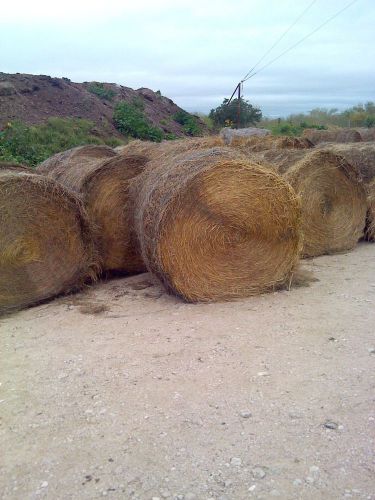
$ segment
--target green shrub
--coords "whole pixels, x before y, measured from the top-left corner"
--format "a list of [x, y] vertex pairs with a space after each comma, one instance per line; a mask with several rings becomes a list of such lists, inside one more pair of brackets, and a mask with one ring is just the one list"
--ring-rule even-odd
[[95, 82], [94, 82], [89, 85], [88, 90], [90, 92], [96, 95], [101, 99], [106, 99], [104, 100], [112, 101], [114, 96], [116, 95], [116, 93], [113, 89], [107, 88], [105, 87], [103, 83]]
[[116, 105], [113, 117], [116, 128], [125, 135], [141, 139], [159, 142], [163, 139], [163, 131], [159, 128], [152, 125], [145, 116], [137, 103], [130, 104], [126, 101], [122, 101]]
[[164, 135], [164, 139], [167, 140], [174, 140], [178, 139], [178, 136], [172, 133], [167, 133]]
[[201, 127], [199, 126], [198, 119], [192, 115], [182, 110], [173, 115], [174, 120], [178, 123], [183, 126], [183, 130], [187, 135], [194, 136], [200, 136], [202, 133]]
[[93, 135], [92, 132], [94, 125], [91, 121], [75, 118], [64, 118], [51, 118], [44, 124], [31, 126], [18, 121], [10, 123], [4, 130], [0, 132], [0, 160], [5, 161], [12, 161], [25, 164], [31, 166], [35, 166], [49, 157], [58, 152], [66, 150], [76, 146], [87, 144], [107, 144], [113, 146], [120, 145], [122, 142], [116, 138], [102, 139]]

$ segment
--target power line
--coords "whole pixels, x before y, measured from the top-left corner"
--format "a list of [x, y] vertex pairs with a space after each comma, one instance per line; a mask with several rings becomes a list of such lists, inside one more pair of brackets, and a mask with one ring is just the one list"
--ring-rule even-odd
[[341, 9], [312, 31], [297, 42], [284, 51], [278, 56], [262, 67], [257, 71], [252, 73], [242, 80], [243, 82], [248, 80], [268, 67], [279, 59], [284, 55], [299, 45], [308, 38], [314, 34], [323, 27], [338, 16], [347, 9], [357, 2], [359, 0], [354, 0]]
[[247, 78], [258, 66], [267, 56], [292, 29], [307, 12], [316, 2], [318, 0], [313, 0], [303, 11], [295, 20], [289, 27], [274, 43], [263, 55], [258, 61], [248, 72], [243, 78], [242, 81], [246, 81]]

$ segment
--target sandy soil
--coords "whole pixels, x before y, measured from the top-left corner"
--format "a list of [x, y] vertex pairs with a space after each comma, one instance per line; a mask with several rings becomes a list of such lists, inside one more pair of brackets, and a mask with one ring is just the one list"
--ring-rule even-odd
[[306, 287], [228, 303], [191, 305], [167, 295], [145, 275], [109, 281], [76, 296], [62, 298], [0, 320], [1, 363], [0, 372], [1, 453], [0, 458], [0, 495], [2, 499], [93, 499], [105, 496], [124, 499], [174, 498], [179, 500], [268, 498], [297, 499], [375, 498], [375, 245], [362, 244], [352, 253], [318, 258], [307, 263], [319, 280]]

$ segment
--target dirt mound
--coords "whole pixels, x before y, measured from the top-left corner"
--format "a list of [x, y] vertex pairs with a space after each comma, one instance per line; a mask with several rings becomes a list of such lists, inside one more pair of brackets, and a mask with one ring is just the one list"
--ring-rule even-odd
[[[146, 117], [153, 125], [162, 128], [164, 132], [174, 134], [181, 137], [186, 135], [181, 124], [174, 121], [174, 114], [184, 111], [170, 99], [157, 92], [144, 88], [136, 90], [112, 83], [99, 84], [94, 82], [75, 83], [66, 78], [54, 78], [44, 75], [14, 74], [0, 73], [0, 129], [11, 121], [20, 120], [28, 124], [37, 124], [44, 123], [49, 117], [69, 117], [82, 118], [92, 121], [95, 126], [94, 132], [99, 136], [120, 135], [114, 126], [112, 119], [115, 105], [120, 101], [135, 102], [141, 103]], [[199, 120], [200, 126], [204, 132], [207, 126]]]

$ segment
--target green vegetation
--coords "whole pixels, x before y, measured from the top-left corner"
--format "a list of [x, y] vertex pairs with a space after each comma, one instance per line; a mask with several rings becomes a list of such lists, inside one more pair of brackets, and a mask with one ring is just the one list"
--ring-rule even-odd
[[114, 147], [124, 143], [116, 138], [102, 139], [92, 134], [94, 124], [87, 120], [72, 118], [55, 118], [50, 118], [45, 124], [30, 126], [18, 121], [9, 123], [7, 127], [0, 132], [0, 161], [9, 161], [34, 166], [56, 153], [77, 146], [87, 144], [106, 144]]
[[96, 95], [101, 99], [112, 101], [116, 93], [113, 89], [107, 88], [103, 83], [95, 82], [94, 82], [89, 85], [88, 90], [90, 92]]
[[[209, 117], [212, 121], [215, 127], [218, 128], [225, 126], [232, 127], [236, 124], [238, 119], [238, 99], [233, 99], [228, 105], [229, 99], [224, 99], [222, 104], [215, 109], [210, 110]], [[262, 117], [262, 113], [260, 109], [255, 107], [248, 101], [240, 97], [240, 126], [243, 127], [254, 125], [260, 121]]]
[[300, 135], [305, 128], [310, 128], [325, 129], [329, 127], [366, 127], [368, 128], [375, 127], [375, 102], [370, 102], [355, 106], [341, 112], [336, 108], [327, 109], [323, 108], [317, 108], [305, 114], [292, 114], [286, 118], [270, 119], [266, 118], [261, 121], [260, 126], [270, 129], [276, 135], [280, 134], [285, 135]]
[[140, 139], [144, 139], [160, 143], [164, 136], [163, 131], [159, 128], [152, 125], [143, 113], [143, 102], [134, 102], [131, 104], [125, 101], [121, 101], [116, 105], [113, 117], [116, 128], [125, 135]]
[[198, 118], [190, 114], [185, 111], [181, 110], [174, 115], [173, 118], [176, 122], [183, 126], [184, 133], [190, 136], [202, 136], [202, 130], [199, 124]]

